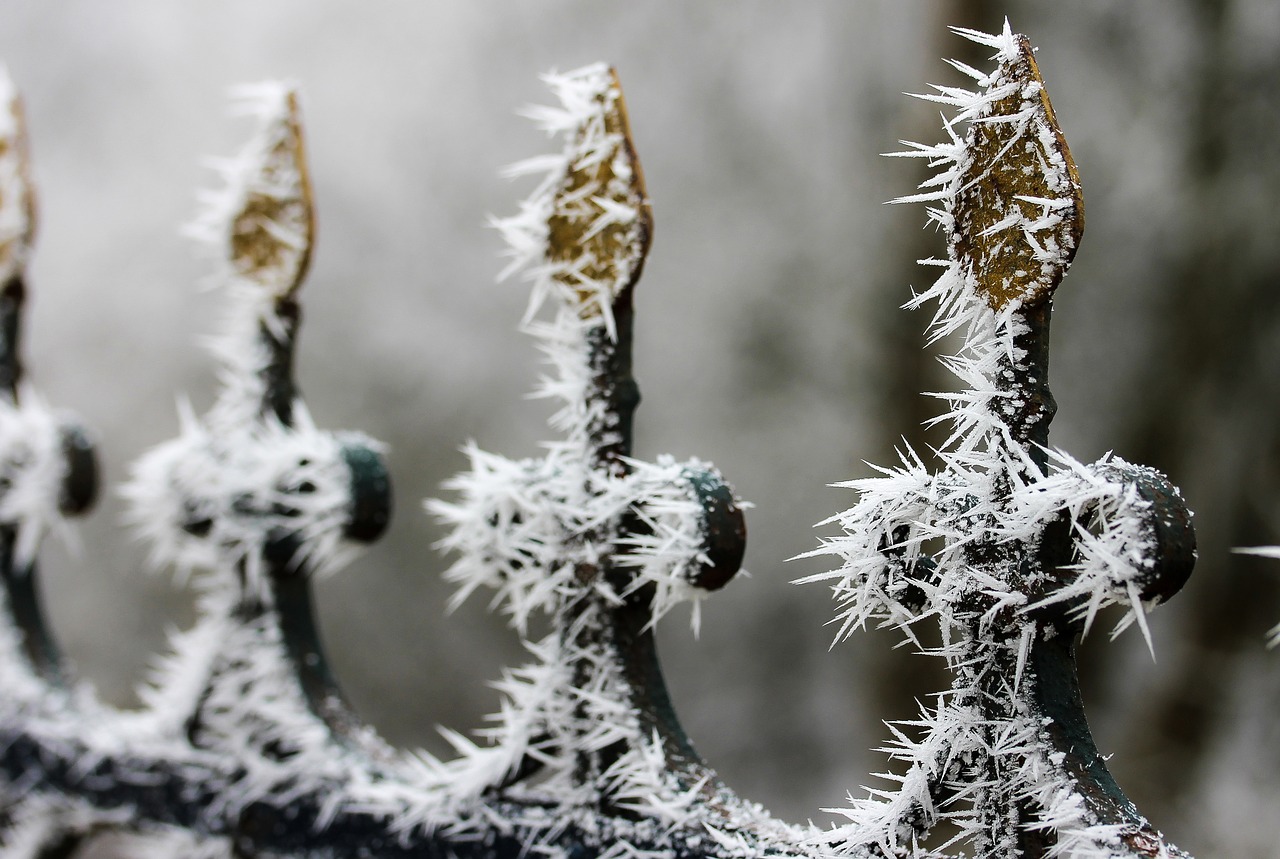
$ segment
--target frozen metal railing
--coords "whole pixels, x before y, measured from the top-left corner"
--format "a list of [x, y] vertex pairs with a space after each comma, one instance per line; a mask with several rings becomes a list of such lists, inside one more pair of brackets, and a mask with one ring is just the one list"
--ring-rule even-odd
[[[455, 760], [392, 750], [345, 705], [319, 645], [309, 577], [345, 563], [352, 545], [376, 539], [390, 520], [389, 477], [373, 440], [316, 429], [291, 379], [299, 290], [311, 255], [312, 205], [296, 97], [290, 87], [266, 84], [242, 94], [261, 119], [258, 135], [226, 169], [226, 189], [213, 195], [196, 231], [220, 250], [231, 313], [217, 348], [223, 389], [211, 410], [136, 465], [127, 492], [158, 563], [194, 571], [201, 592], [197, 624], [177, 637], [136, 712], [116, 712], [67, 679], [35, 599], [33, 551], [42, 532], [90, 504], [95, 468], [84, 435], [21, 389], [16, 334], [32, 220], [21, 112], [10, 92], [0, 170], [4, 262], [0, 506], [5, 609], [0, 614], [0, 851], [5, 856], [63, 856], [100, 830], [128, 832], [135, 856], [250, 856], [947, 856], [960, 845], [980, 856], [1180, 856], [1122, 795], [1090, 739], [1075, 679], [1073, 646], [1103, 606], [1125, 605], [1124, 626], [1182, 587], [1195, 557], [1189, 513], [1164, 476], [1110, 457], [1088, 466], [1046, 446], [1054, 406], [1046, 384], [1050, 305], [1084, 229], [1079, 182], [1027, 40], [1006, 30], [997, 36], [961, 31], [994, 50], [994, 72], [971, 70], [975, 92], [941, 87], [933, 98], [956, 109], [945, 144], [911, 148], [940, 170], [919, 196], [949, 241], [940, 279], [912, 304], [938, 301], [933, 333], [964, 332], [964, 348], [947, 362], [968, 388], [950, 396], [952, 433], [935, 474], [911, 451], [881, 478], [852, 483], [860, 498], [814, 555], [837, 558], [838, 569], [809, 578], [833, 585], [844, 636], [869, 622], [899, 626], [917, 644], [917, 625], [933, 621], [954, 684], [919, 719], [896, 730], [897, 788], [851, 802], [839, 827], [791, 826], [735, 794], [696, 753], [674, 715], [652, 641], [652, 625], [679, 600], [699, 600], [734, 577], [746, 539], [739, 499], [711, 465], [631, 458], [631, 418], [639, 400], [630, 362], [633, 299], [653, 225], [617, 76], [603, 65], [548, 79], [562, 104], [535, 114], [565, 149], [516, 167], [545, 176], [516, 216], [497, 222], [534, 291], [524, 330], [536, 338], [552, 366], [539, 391], [560, 403], [544, 458], [516, 462], [473, 448], [470, 470], [450, 483], [456, 498], [429, 507], [446, 525], [459, 597], [488, 586], [535, 658], [502, 678], [503, 710], [478, 744], [457, 735]], [[551, 633], [530, 642], [528, 620], [537, 612], [551, 617]]]

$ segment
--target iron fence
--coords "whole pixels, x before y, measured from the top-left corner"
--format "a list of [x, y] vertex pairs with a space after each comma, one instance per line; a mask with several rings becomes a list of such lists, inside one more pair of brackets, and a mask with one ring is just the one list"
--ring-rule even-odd
[[[430, 510], [444, 522], [460, 596], [486, 587], [529, 647], [532, 662], [504, 674], [502, 711], [477, 741], [456, 734], [453, 760], [392, 749], [346, 705], [321, 646], [309, 584], [381, 534], [390, 520], [390, 480], [376, 441], [315, 426], [293, 381], [293, 355], [313, 237], [313, 203], [295, 92], [272, 83], [239, 94], [259, 117], [259, 132], [233, 161], [195, 230], [220, 250], [229, 317], [216, 346], [222, 390], [207, 415], [184, 414], [182, 434], [137, 462], [126, 491], [158, 563], [194, 572], [200, 618], [174, 641], [138, 711], [110, 709], [70, 677], [39, 607], [35, 553], [42, 534], [90, 506], [97, 481], [93, 450], [77, 423], [48, 408], [23, 380], [18, 335], [34, 216], [20, 104], [10, 92], [0, 155], [4, 290], [0, 300], [0, 563], [4, 581], [0, 665], [0, 835], [6, 856], [64, 856], [101, 831], [129, 832], [138, 855], [259, 856], [947, 856], [1181, 856], [1121, 793], [1090, 737], [1075, 676], [1074, 645], [1104, 606], [1121, 604], [1125, 626], [1183, 586], [1196, 556], [1190, 513], [1162, 474], [1109, 456], [1088, 465], [1049, 447], [1048, 333], [1053, 299], [1084, 231], [1081, 186], [1027, 38], [1006, 30], [996, 35], [959, 31], [994, 52], [993, 72], [957, 66], [975, 80], [973, 91], [941, 87], [929, 96], [954, 110], [944, 143], [908, 147], [938, 170], [908, 202], [925, 202], [948, 242], [935, 284], [911, 303], [936, 303], [931, 337], [960, 332], [963, 347], [945, 361], [964, 384], [941, 419], [953, 429], [934, 472], [910, 449], [879, 478], [853, 482], [859, 498], [813, 554], [833, 559], [833, 570], [807, 579], [832, 585], [842, 637], [870, 624], [897, 626], [911, 642], [945, 660], [953, 685], [895, 733], [893, 787], [851, 801], [831, 828], [785, 823], [732, 791], [698, 755], [676, 719], [653, 642], [653, 624], [679, 601], [699, 600], [732, 580], [746, 542], [741, 500], [711, 464], [632, 457], [632, 417], [640, 398], [631, 371], [633, 297], [648, 249], [653, 219], [617, 76], [603, 65], [549, 78], [560, 104], [535, 115], [565, 148], [518, 167], [542, 177], [517, 214], [498, 223], [534, 297], [523, 325], [551, 366], [538, 392], [559, 404], [543, 458], [517, 461], [471, 448], [471, 467]], [[547, 615], [552, 632], [535, 640], [530, 619]]]

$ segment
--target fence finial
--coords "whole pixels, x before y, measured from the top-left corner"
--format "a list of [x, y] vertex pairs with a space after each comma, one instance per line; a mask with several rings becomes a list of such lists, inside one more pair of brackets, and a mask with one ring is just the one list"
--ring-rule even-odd
[[[626, 820], [659, 825], [673, 838], [704, 837], [704, 823], [738, 835], [768, 820], [732, 794], [697, 756], [675, 718], [658, 666], [651, 628], [678, 600], [695, 599], [729, 581], [741, 562], [745, 534], [740, 505], [717, 471], [700, 461], [643, 463], [631, 457], [631, 417], [640, 397], [631, 373], [632, 293], [648, 244], [650, 217], [615, 74], [602, 65], [548, 78], [563, 107], [535, 112], [546, 128], [564, 136], [564, 153], [519, 167], [548, 171], [517, 216], [497, 222], [535, 287], [526, 330], [539, 339], [554, 368], [541, 390], [563, 404], [551, 422], [566, 438], [548, 444], [545, 458], [515, 462], [471, 447], [472, 470], [450, 482], [462, 499], [429, 506], [451, 529], [443, 544], [459, 556], [447, 575], [462, 585], [462, 596], [481, 586], [493, 587], [520, 633], [534, 611], [551, 614], [554, 632], [529, 646], [538, 661], [506, 676], [501, 686], [506, 699], [485, 747], [458, 740], [462, 759], [433, 767], [455, 788], [454, 820], [493, 815], [483, 804], [539, 797], [558, 808], [547, 822], [595, 813], [613, 829]], [[552, 304], [550, 321], [535, 317], [545, 304]], [[460, 785], [475, 791], [468, 805]]]
[[[909, 157], [925, 157], [940, 171], [906, 201], [930, 202], [930, 220], [946, 228], [948, 256], [938, 281], [909, 305], [937, 300], [932, 334], [964, 333], [963, 349], [944, 361], [968, 389], [949, 395], [951, 435], [938, 453], [944, 468], [933, 475], [910, 449], [886, 476], [847, 483], [861, 493], [857, 505], [832, 519], [845, 529], [813, 554], [839, 557], [841, 569], [806, 579], [833, 583], [842, 638], [868, 623], [897, 627], [921, 648], [945, 659], [953, 677], [951, 689], [897, 734], [891, 753], [907, 768], [896, 790], [876, 792], [843, 811], [852, 822], [832, 835], [888, 855], [918, 855], [939, 822], [951, 822], [980, 855], [1152, 856], [1171, 849], [1120, 792], [1089, 735], [1074, 675], [1074, 643], [1101, 608], [1114, 603], [1128, 608], [1118, 628], [1135, 621], [1145, 630], [1144, 612], [1180, 589], [1194, 562], [1194, 535], [1183, 499], [1161, 474], [1109, 456], [1088, 466], [1046, 446], [1055, 406], [1047, 384], [1051, 294], [1068, 268], [1084, 224], [1078, 179], [1027, 40], [1006, 28], [999, 36], [959, 30], [960, 35], [996, 49], [997, 69], [988, 75], [956, 63], [978, 83], [975, 92], [944, 86], [928, 98], [957, 108], [942, 145], [910, 144]], [[941, 646], [925, 649], [913, 629], [926, 620], [936, 620]]]
[[232, 277], [259, 285], [272, 299], [288, 299], [301, 285], [309, 267], [315, 231], [313, 198], [306, 156], [296, 87], [286, 82], [268, 81], [233, 89], [235, 112], [257, 118], [258, 130], [236, 157], [216, 162], [224, 176], [223, 188], [203, 194], [204, 208], [199, 218], [190, 226], [190, 233], [208, 244], [226, 263]]
[[204, 237], [222, 236], [230, 319], [214, 350], [222, 361], [220, 393], [208, 414], [198, 417], [185, 407], [181, 436], [150, 451], [138, 462], [127, 490], [134, 520], [152, 543], [155, 562], [200, 573], [202, 594], [198, 623], [175, 639], [174, 650], [143, 695], [154, 730], [164, 736], [183, 735], [198, 752], [225, 756], [235, 770], [222, 774], [240, 797], [231, 811], [259, 820], [301, 781], [313, 786], [338, 777], [354, 746], [380, 757], [386, 751], [349, 711], [326, 663], [313, 614], [309, 578], [344, 566], [358, 546], [379, 537], [390, 515], [390, 487], [379, 444], [358, 433], [330, 433], [316, 428], [293, 381], [293, 354], [301, 313], [296, 297], [311, 249], [311, 204], [296, 96], [290, 86], [267, 84], [250, 89], [260, 122], [259, 131], [228, 172], [228, 186], [211, 197], [222, 204], [208, 209], [199, 224]]
[[52, 410], [24, 377], [21, 344], [22, 319], [27, 295], [26, 268], [36, 228], [35, 191], [31, 176], [28, 136], [22, 100], [6, 69], [0, 66], [0, 573], [4, 586], [4, 614], [0, 663], [3, 686], [14, 691], [7, 705], [31, 706], [38, 694], [26, 680], [34, 676], [57, 686], [64, 682], [60, 651], [45, 621], [39, 594], [35, 560], [39, 544], [49, 530], [66, 530], [66, 518], [86, 512], [96, 499], [98, 479], [96, 456], [89, 434], [71, 414]]
[[33, 241], [36, 223], [35, 212], [35, 192], [30, 178], [29, 149], [25, 115], [21, 98], [6, 69], [0, 66], [0, 283], [5, 283], [22, 274]]

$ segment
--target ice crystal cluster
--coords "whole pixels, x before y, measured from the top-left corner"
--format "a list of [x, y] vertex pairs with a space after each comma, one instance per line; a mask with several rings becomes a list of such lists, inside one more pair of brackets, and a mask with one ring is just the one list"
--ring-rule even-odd
[[51, 530], [61, 531], [69, 537], [62, 503], [68, 466], [63, 443], [77, 422], [68, 414], [50, 408], [30, 385], [23, 385], [14, 401], [0, 394], [0, 523], [16, 528], [14, 551], [16, 566], [22, 568], [32, 564], [41, 538]]
[[[1050, 740], [1054, 726], [1036, 698], [1035, 653], [1053, 638], [1088, 628], [1099, 610], [1116, 603], [1127, 610], [1118, 627], [1142, 620], [1152, 602], [1159, 519], [1143, 486], [1163, 478], [1110, 456], [1088, 466], [1044, 446], [1053, 405], [1047, 390], [1047, 322], [1052, 293], [1073, 257], [1084, 223], [1078, 178], [1048, 101], [1031, 47], [1006, 26], [998, 36], [958, 29], [960, 35], [993, 49], [996, 69], [989, 73], [952, 63], [975, 81], [974, 91], [945, 86], [924, 97], [955, 109], [941, 145], [910, 144], [906, 156], [925, 158], [936, 172], [909, 201], [929, 203], [929, 218], [947, 237], [947, 259], [925, 261], [943, 269], [935, 282], [907, 306], [937, 303], [930, 335], [963, 334], [963, 347], [943, 362], [962, 381], [963, 391], [946, 395], [950, 431], [935, 474], [908, 448], [899, 467], [882, 469], [882, 476], [843, 484], [860, 493], [857, 505], [831, 519], [843, 529], [813, 554], [837, 557], [840, 569], [808, 579], [830, 583], [838, 605], [839, 639], [870, 624], [897, 627], [919, 646], [947, 661], [954, 685], [916, 720], [895, 728], [893, 790], [871, 790], [867, 799], [851, 798], [838, 837], [895, 856], [926, 855], [921, 843], [944, 820], [981, 855], [1005, 855], [1033, 830], [1045, 837], [1053, 855], [1092, 857], [1124, 854], [1143, 821], [1114, 822], [1090, 805]], [[920, 624], [937, 624], [936, 639], [926, 646]]]
[[[49, 408], [29, 385], [22, 385], [17, 401], [0, 393], [0, 542], [0, 551], [16, 577], [32, 577], [38, 546], [48, 531], [53, 530], [70, 540], [73, 536], [64, 510], [65, 486], [70, 471], [64, 444], [76, 421]], [[0, 622], [0, 688], [5, 689], [0, 701], [0, 712], [7, 713], [49, 710], [47, 688], [28, 659], [22, 632], [6, 620]], [[53, 704], [54, 711], [62, 707], [60, 702]]]

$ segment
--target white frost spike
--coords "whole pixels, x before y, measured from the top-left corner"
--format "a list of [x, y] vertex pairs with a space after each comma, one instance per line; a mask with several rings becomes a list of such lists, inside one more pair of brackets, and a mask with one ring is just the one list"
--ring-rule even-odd
[[[1263, 557], [1280, 559], [1280, 546], [1239, 547], [1233, 550], [1239, 554], [1247, 554]], [[1280, 645], [1280, 623], [1269, 630], [1267, 636], [1267, 648], [1274, 648]]]
[[6, 283], [24, 270], [35, 230], [34, 204], [34, 191], [31, 183], [26, 125], [21, 99], [5, 67], [0, 64], [0, 284]]

